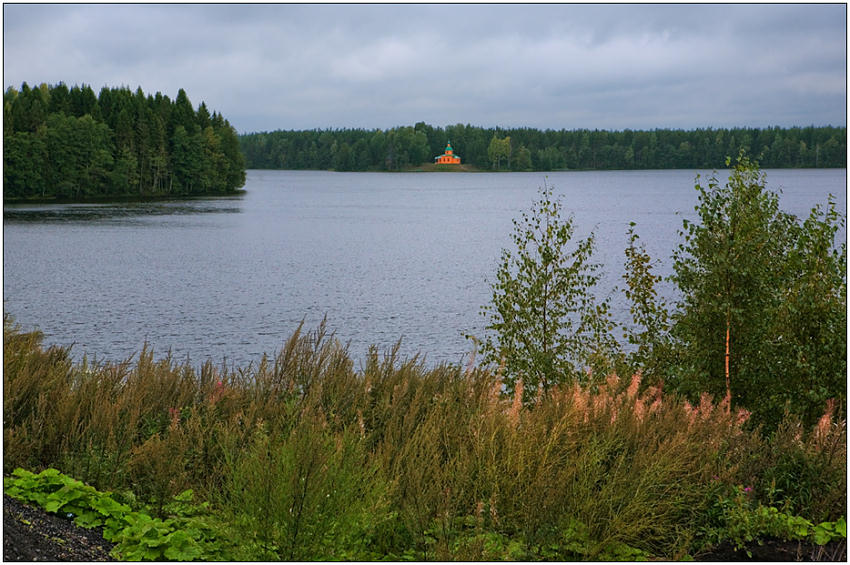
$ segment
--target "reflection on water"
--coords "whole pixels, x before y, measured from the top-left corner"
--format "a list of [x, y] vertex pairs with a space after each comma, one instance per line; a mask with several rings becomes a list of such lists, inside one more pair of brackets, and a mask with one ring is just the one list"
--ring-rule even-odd
[[243, 212], [241, 206], [234, 205], [234, 197], [217, 201], [215, 200], [167, 202], [169, 201], [84, 204], [15, 205], [5, 205], [3, 213], [4, 223], [74, 223], [78, 222], [89, 223], [93, 221], [118, 222], [156, 216], [180, 216], [210, 214], [230, 214]]

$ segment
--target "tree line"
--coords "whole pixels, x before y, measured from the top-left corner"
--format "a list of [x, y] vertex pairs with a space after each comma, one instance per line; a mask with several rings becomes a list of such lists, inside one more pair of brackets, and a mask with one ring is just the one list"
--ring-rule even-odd
[[239, 139], [248, 168], [269, 169], [310, 169], [348, 171], [398, 171], [432, 162], [433, 158], [441, 154], [449, 140], [464, 164], [483, 170], [609, 170], [632, 169], [717, 169], [723, 167], [726, 157], [744, 150], [766, 168], [846, 167], [846, 127], [824, 126], [677, 130], [671, 129], [607, 131], [603, 130], [542, 130], [530, 128], [488, 128], [459, 124], [440, 128], [420, 122], [412, 126], [396, 127], [388, 130], [372, 129], [283, 130], [242, 135]]
[[195, 111], [183, 88], [173, 101], [159, 92], [145, 95], [140, 86], [135, 92], [126, 87], [114, 88], [103, 87], [97, 95], [89, 85], [69, 87], [63, 83], [31, 87], [25, 81], [18, 90], [10, 86], [4, 93], [3, 168], [4, 199], [78, 199], [123, 196], [179, 196], [221, 194], [235, 191], [245, 183], [245, 165], [235, 129], [217, 112], [211, 113], [203, 101]]

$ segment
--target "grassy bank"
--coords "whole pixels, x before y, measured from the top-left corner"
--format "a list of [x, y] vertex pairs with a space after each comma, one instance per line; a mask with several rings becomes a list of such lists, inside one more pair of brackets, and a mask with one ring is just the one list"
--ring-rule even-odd
[[427, 162], [419, 165], [412, 165], [403, 169], [402, 172], [482, 172], [481, 169], [475, 166], [466, 164], [454, 165], [439, 164]]
[[[594, 387], [557, 387], [545, 394], [518, 386], [514, 398], [503, 394], [499, 371], [445, 365], [429, 369], [417, 361], [371, 351], [364, 369], [357, 373], [345, 348], [323, 330], [295, 333], [278, 353], [253, 366], [227, 371], [208, 363], [196, 368], [167, 359], [155, 362], [152, 351], [144, 350], [132, 361], [95, 366], [72, 362], [66, 349], [43, 346], [38, 332], [25, 333], [4, 319], [4, 474], [20, 467], [36, 471], [52, 467], [140, 508], [162, 524], [189, 520], [212, 557], [240, 560], [402, 559], [475, 560], [694, 558], [723, 541], [745, 546], [763, 537], [814, 537], [818, 523], [834, 522], [846, 514], [846, 444], [844, 407], [830, 407], [813, 430], [788, 417], [769, 438], [748, 427], [746, 411], [732, 411], [706, 395], [697, 406], [642, 383], [639, 375], [610, 378]], [[187, 511], [186, 490], [193, 490], [193, 512]]]

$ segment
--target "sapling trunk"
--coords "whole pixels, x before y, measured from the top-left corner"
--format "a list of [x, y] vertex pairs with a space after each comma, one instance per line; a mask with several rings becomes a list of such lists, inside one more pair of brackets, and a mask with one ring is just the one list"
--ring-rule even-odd
[[726, 388], [727, 410], [731, 410], [730, 369], [730, 345], [731, 323], [731, 311], [727, 307], [726, 326], [725, 353], [725, 380]]

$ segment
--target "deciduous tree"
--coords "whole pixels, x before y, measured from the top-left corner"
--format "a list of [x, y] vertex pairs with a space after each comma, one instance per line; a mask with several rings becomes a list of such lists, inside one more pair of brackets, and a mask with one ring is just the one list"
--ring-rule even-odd
[[599, 265], [591, 261], [595, 238], [592, 233], [584, 239], [573, 241], [574, 225], [572, 216], [562, 217], [560, 200], [554, 197], [552, 188], [544, 185], [539, 191], [540, 199], [514, 223], [512, 239], [516, 249], [503, 251], [495, 282], [491, 285], [493, 292], [492, 302], [481, 310], [489, 322], [487, 328], [490, 332], [481, 343], [485, 362], [496, 364], [504, 363], [505, 384], [510, 392], [520, 378], [526, 386], [549, 388], [563, 382], [585, 381], [591, 367], [600, 368], [615, 345], [610, 334], [612, 324], [609, 317], [607, 300], [597, 301], [594, 296], [594, 288], [599, 279]]
[[673, 335], [677, 342], [681, 361], [673, 376], [680, 391], [693, 395], [707, 391], [719, 396], [730, 394], [732, 402], [754, 411], [757, 421], [770, 425], [778, 421], [786, 405], [812, 422], [829, 397], [845, 398], [846, 352], [846, 251], [843, 244], [837, 249], [833, 238], [841, 220], [832, 202], [825, 214], [816, 209], [802, 225], [795, 217], [779, 209], [778, 196], [765, 188], [765, 175], [748, 158], [740, 157], [724, 187], [714, 175], [705, 187], [697, 181], [699, 221], [684, 221], [684, 241], [675, 253], [674, 278], [682, 297], [673, 320]]

